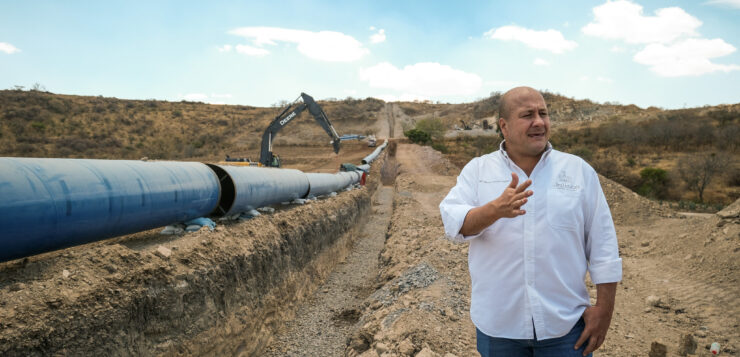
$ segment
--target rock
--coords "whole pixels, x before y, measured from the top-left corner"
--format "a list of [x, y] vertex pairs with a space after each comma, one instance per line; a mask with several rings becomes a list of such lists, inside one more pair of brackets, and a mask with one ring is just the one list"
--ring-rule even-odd
[[667, 347], [663, 344], [654, 341], [651, 345], [651, 349], [648, 356], [651, 357], [665, 357], [667, 354]]
[[443, 357], [457, 357], [457, 355], [447, 352]]
[[706, 331], [700, 329], [694, 332], [695, 335], [700, 338], [705, 338], [707, 335]]
[[697, 347], [697, 343], [692, 334], [688, 333], [689, 334], [681, 334], [679, 340], [678, 350], [678, 354], [682, 356], [686, 356], [689, 354], [695, 354]]
[[64, 269], [62, 273], [63, 278], [68, 278], [70, 275], [71, 274], [68, 270]]
[[378, 342], [375, 347], [375, 350], [378, 354], [382, 354], [388, 350], [388, 346], [381, 342]]
[[644, 247], [648, 247], [650, 244], [650, 242], [648, 241], [643, 241], [642, 243], [641, 241], [641, 246]]
[[155, 253], [157, 255], [163, 258], [168, 258], [171, 256], [172, 252], [171, 250], [161, 245], [159, 245], [156, 250]]
[[399, 342], [398, 348], [399, 352], [403, 355], [408, 356], [412, 356], [415, 351], [415, 348], [413, 344], [410, 339], [407, 338], [400, 343]]
[[436, 353], [427, 347], [424, 347], [420, 352], [416, 354], [416, 357], [439, 357], [439, 354]]
[[662, 303], [662, 301], [660, 297], [653, 295], [651, 295], [647, 297], [645, 301], [650, 306], [656, 307], [660, 307]]

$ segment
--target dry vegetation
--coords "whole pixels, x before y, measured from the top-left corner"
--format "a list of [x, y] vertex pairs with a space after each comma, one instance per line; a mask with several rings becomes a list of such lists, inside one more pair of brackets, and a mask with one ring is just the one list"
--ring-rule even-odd
[[[4, 90], [0, 95], [0, 156], [126, 159], [142, 158], [220, 160], [227, 154], [258, 155], [262, 132], [281, 109], [276, 107], [267, 108], [233, 105], [213, 105], [196, 102], [172, 102], [152, 100], [122, 100], [114, 98], [62, 95], [39, 91]], [[357, 100], [349, 98], [341, 101], [319, 102], [340, 134], [362, 133], [374, 124], [376, 112], [382, 108], [383, 102], [376, 99]], [[327, 145], [326, 135], [307, 112], [279, 135], [275, 145]]]

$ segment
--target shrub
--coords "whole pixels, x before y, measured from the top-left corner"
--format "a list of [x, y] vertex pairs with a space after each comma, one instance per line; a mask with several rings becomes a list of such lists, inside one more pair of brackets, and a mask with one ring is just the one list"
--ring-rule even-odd
[[407, 137], [414, 143], [421, 144], [426, 144], [430, 142], [431, 140], [431, 136], [426, 132], [421, 130], [415, 129], [410, 129], [412, 130], [405, 131], [404, 134]]
[[432, 147], [432, 148], [444, 154], [447, 154], [449, 151], [445, 144], [441, 142], [435, 142], [431, 145]]
[[641, 183], [637, 191], [642, 196], [653, 198], [657, 198], [662, 199], [667, 197], [668, 178], [667, 171], [659, 168], [646, 167], [640, 171]]
[[422, 119], [416, 123], [415, 129], [422, 131], [428, 134], [432, 139], [439, 140], [444, 137], [444, 133], [446, 129], [444, 125], [440, 119], [436, 118], [430, 118], [426, 119]]
[[587, 147], [583, 146], [579, 147], [578, 147], [571, 151], [572, 154], [578, 156], [587, 161], [591, 161], [593, 157], [593, 151]]

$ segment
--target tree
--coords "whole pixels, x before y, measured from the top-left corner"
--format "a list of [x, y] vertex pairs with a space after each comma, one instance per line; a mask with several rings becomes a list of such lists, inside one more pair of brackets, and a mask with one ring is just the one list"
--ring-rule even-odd
[[642, 195], [648, 197], [661, 199], [666, 197], [667, 193], [668, 180], [668, 176], [665, 170], [658, 168], [646, 167], [640, 171], [641, 184], [637, 192]]
[[721, 170], [727, 166], [729, 160], [723, 156], [712, 153], [710, 154], [699, 154], [681, 158], [678, 163], [678, 173], [682, 180], [686, 183], [689, 190], [697, 192], [699, 200], [699, 202], [703, 202], [703, 195], [704, 191], [711, 181]]

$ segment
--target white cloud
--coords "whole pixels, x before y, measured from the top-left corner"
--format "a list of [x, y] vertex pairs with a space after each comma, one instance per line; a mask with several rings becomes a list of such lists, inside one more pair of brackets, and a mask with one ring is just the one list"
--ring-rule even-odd
[[470, 95], [476, 93], [482, 85], [482, 80], [478, 75], [462, 71], [443, 64], [426, 62], [406, 66], [400, 69], [387, 62], [383, 62], [374, 66], [360, 70], [359, 75], [361, 80], [368, 82], [369, 86], [374, 88], [391, 89], [404, 93], [409, 96], [426, 97], [434, 97], [452, 95]]
[[385, 30], [383, 29], [379, 29], [378, 32], [370, 36], [370, 39], [371, 43], [380, 43], [385, 41], [386, 39]]
[[625, 48], [615, 45], [611, 47], [610, 51], [616, 53], [621, 53], [625, 52]]
[[239, 44], [237, 45], [236, 46], [236, 52], [250, 56], [264, 56], [270, 53], [269, 51], [263, 48], [259, 48], [247, 45]]
[[376, 27], [375, 29], [375, 26], [370, 26], [369, 29], [371, 31], [375, 31]]
[[181, 95], [182, 100], [193, 101], [204, 101], [208, 99], [208, 95], [201, 93], [188, 93], [190, 94]]
[[686, 36], [697, 36], [696, 29], [701, 26], [702, 22], [682, 9], [677, 7], [662, 8], [655, 11], [655, 16], [645, 16], [641, 5], [624, 0], [610, 1], [593, 8], [594, 20], [582, 28], [582, 32], [588, 35], [602, 38], [623, 40], [628, 43], [638, 44], [657, 43], [667, 43]]
[[559, 54], [577, 47], [577, 42], [566, 40], [563, 35], [559, 31], [551, 29], [544, 31], [538, 31], [511, 25], [489, 30], [484, 35], [494, 39], [509, 41], [519, 41], [532, 48], [546, 50]]
[[549, 66], [550, 64], [549, 62], [541, 58], [536, 58], [533, 63], [534, 65], [541, 66]]
[[431, 100], [427, 97], [408, 93], [405, 93], [400, 95], [384, 94], [373, 96], [386, 102], [396, 102], [400, 101], [405, 102], [416, 102], [414, 101], [421, 102], [427, 101]]
[[704, 3], [704, 4], [713, 5], [717, 5], [731, 7], [735, 8], [740, 9], [740, 0], [712, 0]]
[[8, 54], [11, 54], [16, 53], [21, 51], [10, 43], [0, 42], [0, 52], [4, 52]]
[[226, 44], [218, 48], [218, 51], [221, 52], [230, 52], [232, 50], [233, 46], [228, 44]]
[[590, 78], [589, 77], [584, 75], [585, 76], [581, 76], [580, 79], [582, 81], [588, 81]]
[[736, 51], [735, 47], [720, 39], [688, 39], [669, 45], [657, 43], [648, 45], [632, 58], [637, 62], [649, 66], [651, 71], [661, 76], [667, 77], [690, 76], [696, 76], [719, 71], [726, 72], [740, 70], [740, 66], [732, 64], [728, 65], [712, 63], [709, 59], [728, 55]]
[[596, 79], [597, 81], [611, 84], [613, 81], [612, 79], [607, 77], [597, 76]]
[[[228, 33], [250, 39], [256, 47], [242, 45], [243, 53], [254, 55], [264, 55], [270, 52], [263, 48], [264, 45], [275, 45], [279, 42], [295, 43], [299, 52], [308, 57], [317, 60], [335, 62], [348, 62], [357, 60], [369, 53], [368, 49], [364, 48], [361, 43], [351, 36], [339, 32], [329, 31], [310, 32], [310, 31], [271, 27], [243, 27], [232, 30]], [[236, 50], [239, 51], [239, 45]]]
[[216, 94], [212, 93], [210, 96], [206, 94], [202, 93], [190, 93], [188, 94], [182, 94], [178, 95], [181, 100], [200, 102], [203, 102], [211, 104], [226, 104], [222, 101], [216, 99], [232, 98], [232, 94]]

